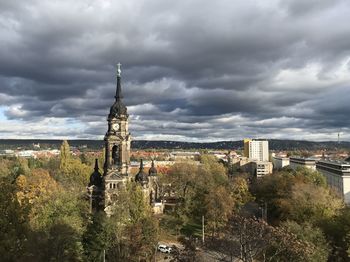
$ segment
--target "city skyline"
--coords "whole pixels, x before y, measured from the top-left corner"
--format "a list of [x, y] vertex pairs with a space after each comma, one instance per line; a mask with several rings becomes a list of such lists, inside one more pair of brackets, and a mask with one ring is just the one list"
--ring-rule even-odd
[[116, 80], [116, 63], [122, 63], [122, 85], [124, 100], [130, 115], [130, 132], [134, 139], [190, 141], [197, 142], [205, 141], [238, 140], [246, 138], [294, 139], [320, 141], [337, 141], [340, 133], [340, 140], [350, 141], [350, 91], [350, 28], [346, 25], [350, 12], [350, 4], [346, 1], [272, 1], [256, 3], [252, 1], [189, 1], [183, 2], [147, 1], [129, 1], [125, 3], [113, 1], [33, 1], [24, 3], [17, 1], [0, 1], [0, 57], [0, 139], [13, 138], [102, 139], [107, 127], [106, 116], [114, 99]]

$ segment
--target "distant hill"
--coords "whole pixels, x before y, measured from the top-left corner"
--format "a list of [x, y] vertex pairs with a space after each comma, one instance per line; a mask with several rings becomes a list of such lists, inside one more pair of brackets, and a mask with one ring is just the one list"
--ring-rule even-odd
[[[240, 149], [244, 146], [242, 141], [231, 141], [209, 142], [198, 143], [190, 142], [163, 141], [134, 140], [136, 141], [132, 141], [132, 149], [182, 149], [186, 150], [195, 149], [222, 149], [233, 150]], [[269, 146], [271, 150], [316, 150], [323, 149], [332, 150], [341, 148], [346, 149], [350, 149], [350, 142], [340, 142], [340, 143], [329, 141], [323, 142], [319, 142], [296, 140], [279, 140], [271, 139], [269, 142]], [[34, 144], [40, 143], [41, 148], [59, 148], [63, 140], [56, 140], [20, 139], [0, 139], [0, 149], [15, 149], [19, 147], [26, 149], [32, 149]], [[71, 146], [80, 148], [85, 147], [96, 150], [104, 147], [104, 142], [101, 140], [70, 140], [68, 141]]]

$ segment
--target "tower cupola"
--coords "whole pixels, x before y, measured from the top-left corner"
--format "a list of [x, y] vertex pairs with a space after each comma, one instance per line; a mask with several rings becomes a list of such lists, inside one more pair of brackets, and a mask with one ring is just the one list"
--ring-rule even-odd
[[139, 171], [135, 177], [135, 181], [140, 183], [143, 186], [147, 184], [148, 184], [149, 180], [147, 173], [144, 172], [143, 161], [142, 159], [141, 159]]
[[102, 186], [102, 177], [100, 171], [99, 173], [98, 160], [99, 159], [95, 159], [95, 163], [94, 172], [91, 174], [90, 179], [89, 186], [95, 186], [99, 187]]
[[156, 176], [157, 174], [157, 169], [156, 169], [154, 164], [154, 160], [152, 160], [151, 168], [149, 170], [149, 176]]

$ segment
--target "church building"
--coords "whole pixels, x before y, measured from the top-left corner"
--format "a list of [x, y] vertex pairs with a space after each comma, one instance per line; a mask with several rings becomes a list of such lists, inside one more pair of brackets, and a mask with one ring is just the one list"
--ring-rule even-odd
[[111, 107], [107, 118], [108, 128], [104, 138], [105, 150], [105, 158], [103, 170], [103, 175], [100, 174], [97, 160], [96, 159], [94, 172], [91, 174], [88, 189], [90, 199], [91, 210], [104, 210], [108, 216], [112, 213], [113, 206], [118, 198], [118, 192], [125, 189], [126, 183], [136, 181], [142, 188], [145, 197], [145, 201], [149, 201], [150, 205], [152, 205], [155, 212], [159, 213], [159, 208], [155, 208], [159, 197], [158, 194], [157, 171], [154, 165], [154, 161], [152, 161], [152, 166], [149, 170], [148, 175], [144, 170], [143, 161], [141, 160], [139, 172], [135, 177], [130, 174], [130, 158], [131, 136], [128, 129], [128, 117], [127, 108], [124, 104], [122, 99], [121, 76], [121, 65], [117, 64], [117, 80], [115, 97], [115, 101]]

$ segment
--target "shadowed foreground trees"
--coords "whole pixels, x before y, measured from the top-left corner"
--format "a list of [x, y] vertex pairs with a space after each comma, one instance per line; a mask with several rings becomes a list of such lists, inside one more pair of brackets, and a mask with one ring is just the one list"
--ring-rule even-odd
[[28, 219], [29, 209], [27, 203], [20, 204], [17, 198], [16, 190], [16, 186], [7, 178], [0, 178], [0, 215], [0, 253], [2, 261], [16, 261], [17, 257], [22, 257], [25, 252], [25, 244], [29, 229], [28, 222], [27, 224]]
[[93, 215], [87, 226], [87, 228], [83, 236], [84, 253], [87, 261], [101, 261], [104, 252], [108, 261], [138, 261], [142, 260], [149, 261], [153, 258], [158, 241], [158, 222], [153, 216], [149, 204], [145, 200], [141, 187], [135, 182], [130, 182], [120, 194], [114, 207], [114, 214], [107, 218], [103, 212]]
[[313, 245], [315, 251], [309, 256], [307, 261], [327, 261], [328, 258], [332, 261], [349, 261], [350, 258], [347, 252], [348, 240], [343, 241], [338, 239], [346, 239], [345, 234], [337, 234], [341, 231], [346, 233], [346, 223], [347, 219], [341, 223], [335, 222], [342, 216], [344, 204], [342, 200], [328, 188], [322, 175], [317, 172], [305, 169], [297, 169], [296, 171], [290, 170], [283, 170], [272, 175], [263, 178], [256, 184], [252, 188], [252, 192], [258, 201], [263, 201], [267, 203], [268, 211], [268, 219], [272, 224], [282, 227], [296, 235], [301, 240]]
[[269, 226], [265, 221], [234, 215], [229, 221], [219, 237], [209, 240], [208, 246], [214, 251], [220, 261], [227, 261], [232, 262], [238, 259], [243, 262], [264, 261], [308, 261], [307, 259], [313, 252], [313, 246], [306, 242], [304, 242], [299, 239], [293, 234], [287, 231], [283, 228]]

